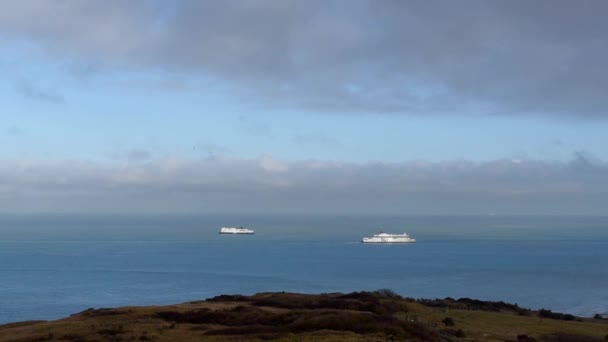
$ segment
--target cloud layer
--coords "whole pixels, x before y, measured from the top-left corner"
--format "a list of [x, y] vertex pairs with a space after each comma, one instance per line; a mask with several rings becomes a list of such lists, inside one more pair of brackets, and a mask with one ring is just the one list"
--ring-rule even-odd
[[262, 105], [344, 112], [380, 112], [418, 114], [477, 112], [483, 113], [522, 114], [537, 113], [605, 118], [608, 99], [604, 94], [608, 86], [608, 43], [607, 1], [588, 0], [582, 4], [564, 0], [491, 2], [471, 0], [456, 2], [371, 0], [311, 1], [262, 0], [253, 2], [229, 0], [218, 2], [187, 0], [169, 2], [137, 0], [129, 1], [23, 1], [2, 2], [0, 10], [0, 38], [8, 41], [23, 40], [41, 48], [45, 55], [87, 66], [87, 70], [108, 68], [126, 70], [159, 70], [220, 81], [243, 98]]
[[255, 159], [241, 159], [212, 157], [201, 160], [171, 158], [105, 163], [74, 161], [0, 161], [0, 204], [2, 211], [126, 212], [151, 212], [313, 213], [492, 214], [605, 214], [605, 205], [608, 201], [608, 164], [578, 153], [569, 163], [546, 162], [529, 160], [499, 160], [481, 163], [462, 161], [438, 162], [374, 163], [360, 164], [325, 161], [286, 162], [266, 156]]

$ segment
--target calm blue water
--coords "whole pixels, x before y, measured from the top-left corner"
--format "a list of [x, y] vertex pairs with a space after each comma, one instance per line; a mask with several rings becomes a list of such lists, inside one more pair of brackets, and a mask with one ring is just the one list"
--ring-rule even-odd
[[[226, 293], [251, 294], [262, 291], [331, 292], [389, 288], [410, 297], [471, 297], [488, 300], [503, 300], [534, 308], [544, 308], [583, 315], [608, 312], [608, 218], [452, 217], [408, 217], [190, 216], [160, 216], [0, 216], [0, 323], [24, 320], [58, 318], [92, 307], [178, 303]], [[412, 245], [364, 245], [359, 243], [360, 238], [381, 228], [387, 231], [406, 231], [419, 240]], [[247, 225], [257, 230], [256, 236], [225, 236], [217, 234], [217, 228], [224, 225]]]

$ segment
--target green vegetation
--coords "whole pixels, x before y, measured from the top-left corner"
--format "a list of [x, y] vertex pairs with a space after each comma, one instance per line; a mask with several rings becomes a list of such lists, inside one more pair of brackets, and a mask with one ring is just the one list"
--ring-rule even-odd
[[112, 309], [89, 309], [64, 319], [53, 321], [35, 321], [0, 325], [0, 341], [158, 341], [255, 341], [266, 340], [289, 341], [513, 341], [521, 342], [584, 341], [605, 341], [608, 331], [608, 320], [588, 319], [556, 313], [547, 310], [533, 311], [503, 302], [488, 302], [469, 299], [452, 299], [418, 300], [401, 297], [388, 289], [374, 292], [337, 293], [316, 295], [288, 293], [263, 293], [252, 296], [224, 295], [206, 300], [168, 306], [148, 307], [131, 307]]

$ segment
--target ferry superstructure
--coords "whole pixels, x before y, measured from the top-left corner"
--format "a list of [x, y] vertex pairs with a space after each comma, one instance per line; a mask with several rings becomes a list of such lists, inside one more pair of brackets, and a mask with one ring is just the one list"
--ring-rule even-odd
[[364, 237], [361, 242], [364, 243], [414, 243], [417, 241], [406, 233], [398, 234], [390, 234], [382, 232], [378, 234], [374, 234], [372, 237]]
[[219, 230], [219, 234], [255, 234], [254, 230], [241, 227], [223, 227]]

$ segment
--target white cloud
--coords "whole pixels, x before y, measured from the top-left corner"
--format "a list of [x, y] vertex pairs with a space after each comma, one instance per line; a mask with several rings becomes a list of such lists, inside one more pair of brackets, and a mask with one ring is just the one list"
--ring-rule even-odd
[[259, 166], [263, 169], [270, 172], [284, 172], [288, 170], [289, 168], [288, 164], [285, 163], [275, 159], [269, 156], [263, 156], [258, 159]]

